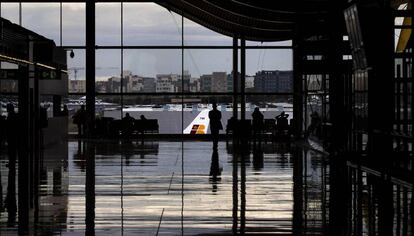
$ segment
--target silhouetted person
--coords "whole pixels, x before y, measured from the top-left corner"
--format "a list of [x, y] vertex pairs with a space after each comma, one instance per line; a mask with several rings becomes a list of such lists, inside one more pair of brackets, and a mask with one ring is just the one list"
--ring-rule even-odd
[[287, 130], [288, 130], [288, 119], [287, 119], [289, 115], [282, 111], [279, 115], [275, 117], [277, 122], [277, 125], [276, 125], [278, 133], [282, 133]]
[[143, 115], [141, 115], [140, 118], [142, 120], [147, 120], [147, 118]]
[[257, 107], [254, 110], [253, 114], [252, 112], [252, 119], [253, 125], [252, 123], [253, 129], [253, 136], [256, 141], [257, 137], [260, 141], [261, 139], [261, 135], [263, 127], [264, 121], [264, 117], [262, 113], [260, 112], [259, 107]]
[[223, 129], [223, 127], [221, 121], [221, 116], [222, 118], [221, 112], [217, 110], [217, 104], [215, 102], [212, 104], [213, 108], [214, 109], [209, 112], [210, 125], [210, 129], [213, 142], [213, 148], [217, 148], [218, 144], [219, 132], [219, 130]]
[[210, 174], [210, 178], [209, 180], [211, 181], [213, 188], [212, 192], [217, 192], [217, 183], [221, 181], [221, 177], [222, 168], [220, 168], [218, 152], [217, 149], [213, 149], [212, 157], [211, 159]]
[[65, 106], [64, 104], [63, 109], [61, 113], [62, 116], [68, 116], [69, 112], [66, 104]]
[[129, 138], [130, 138], [131, 135], [133, 130], [135, 118], [131, 117], [129, 113], [127, 113], [126, 112], [125, 117], [122, 118], [123, 132], [124, 137]]
[[78, 136], [81, 137], [85, 134], [86, 115], [85, 106], [83, 105], [81, 105], [81, 107], [73, 116], [73, 123], [77, 125], [78, 129]]

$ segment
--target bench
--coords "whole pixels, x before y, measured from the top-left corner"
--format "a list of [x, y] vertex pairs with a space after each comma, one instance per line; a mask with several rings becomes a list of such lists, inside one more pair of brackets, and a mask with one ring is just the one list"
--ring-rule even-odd
[[159, 127], [157, 119], [134, 120], [129, 124], [122, 120], [115, 120], [112, 118], [108, 118], [104, 117], [96, 121], [96, 134], [97, 134], [103, 137], [118, 138], [120, 135], [125, 136], [135, 136], [139, 134], [155, 133], [159, 133]]
[[252, 130], [251, 120], [250, 119], [242, 120], [229, 119], [227, 123], [226, 130], [226, 134], [233, 134], [239, 137], [243, 137], [247, 138], [251, 136]]
[[156, 119], [147, 119], [145, 120], [135, 120], [133, 125], [134, 129], [132, 129], [136, 132], [143, 133], [141, 134], [148, 133], [159, 133], [159, 129], [158, 120]]

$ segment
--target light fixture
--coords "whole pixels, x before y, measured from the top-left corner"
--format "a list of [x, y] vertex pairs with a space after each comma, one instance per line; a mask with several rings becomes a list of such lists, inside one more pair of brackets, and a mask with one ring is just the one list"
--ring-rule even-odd
[[73, 58], [74, 58], [75, 55], [73, 49], [72, 49], [70, 53], [70, 57]]

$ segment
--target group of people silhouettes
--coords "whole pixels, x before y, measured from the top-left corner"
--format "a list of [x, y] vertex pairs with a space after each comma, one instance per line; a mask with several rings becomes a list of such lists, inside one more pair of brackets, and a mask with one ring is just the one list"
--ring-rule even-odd
[[[213, 148], [216, 149], [217, 147], [219, 136], [219, 131], [223, 129], [221, 121], [222, 116], [220, 111], [217, 109], [217, 105], [214, 101], [212, 104], [213, 109], [209, 112], [210, 124], [210, 128], [213, 144]], [[264, 115], [260, 111], [259, 107], [256, 107], [252, 115], [252, 130], [254, 139], [261, 139], [261, 135], [263, 131], [264, 127]], [[283, 132], [289, 129], [289, 125], [288, 118], [290, 116], [283, 111], [275, 117], [276, 121], [276, 132]], [[237, 121], [236, 117], [231, 117], [228, 123], [226, 134], [230, 129], [232, 130], [237, 129], [236, 123]]]

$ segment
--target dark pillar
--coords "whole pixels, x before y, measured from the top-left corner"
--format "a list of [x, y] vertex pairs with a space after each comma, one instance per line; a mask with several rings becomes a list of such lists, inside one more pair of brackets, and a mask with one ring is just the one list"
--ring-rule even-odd
[[241, 165], [240, 178], [240, 235], [245, 235], [246, 227], [246, 161], [248, 160], [249, 156], [248, 156], [250, 153], [243, 150], [241, 154], [241, 158], [242, 157], [240, 161]]
[[95, 222], [94, 224], [95, 216], [95, 145], [89, 141], [86, 145], [86, 170], [85, 193], [86, 197], [85, 206], [85, 220], [86, 228], [85, 235], [91, 235], [91, 236], [95, 235]]
[[[22, 76], [19, 79], [19, 96], [18, 100], [19, 104], [19, 110], [18, 117], [19, 121], [18, 128], [19, 137], [18, 146], [18, 194], [18, 212], [19, 230], [19, 234], [27, 234], [29, 227], [30, 188], [29, 184], [30, 182], [30, 149], [29, 151], [31, 137], [30, 136], [30, 111], [29, 72], [34, 70], [34, 68], [31, 64], [30, 68], [21, 68], [22, 72]], [[29, 43], [29, 49], [32, 43]]]
[[87, 130], [87, 136], [91, 136], [93, 134], [93, 130], [95, 121], [95, 1], [87, 1], [86, 4], [86, 100]]
[[378, 230], [379, 236], [393, 235], [394, 220], [393, 195], [393, 187], [391, 183], [387, 180], [379, 179], [376, 183], [374, 190], [377, 196], [378, 200]]
[[329, 14], [328, 19], [329, 23], [327, 28], [329, 36], [329, 40], [327, 57], [327, 62], [328, 66], [327, 71], [329, 74], [329, 109], [332, 126], [332, 133], [334, 133], [331, 141], [333, 150], [343, 150], [346, 139], [346, 132], [345, 127], [347, 127], [346, 123], [350, 122], [346, 118], [345, 114], [344, 79], [344, 62], [342, 56], [345, 53], [341, 50], [343, 43], [343, 36], [345, 27], [345, 23], [343, 13], [344, 6], [340, 2], [332, 2], [329, 6]]
[[294, 128], [294, 135], [297, 139], [301, 137], [303, 120], [303, 108], [304, 100], [303, 102], [304, 97], [302, 85], [303, 83], [302, 75], [303, 71], [301, 67], [301, 57], [302, 51], [301, 44], [301, 40], [298, 36], [293, 42], [293, 67], [294, 85], [293, 92], [294, 90], [293, 99], [293, 112], [294, 122], [293, 120]]
[[238, 82], [239, 84], [238, 77], [238, 39], [235, 35], [233, 38], [233, 70], [232, 74], [233, 78], [233, 117], [237, 119], [238, 117], [238, 96], [237, 94], [239, 91], [238, 87], [239, 89]]
[[240, 82], [241, 104], [241, 120], [245, 120], [246, 112], [246, 103], [245, 90], [245, 86], [246, 66], [246, 57], [245, 59], [246, 53], [245, 44], [245, 40], [243, 37], [241, 40], [241, 56], [240, 54], [241, 60], [241, 77]]
[[293, 177], [293, 227], [292, 225], [293, 231], [293, 235], [302, 235], [303, 233], [303, 204], [303, 151], [298, 148], [294, 150]]
[[[378, 9], [374, 9], [365, 15], [365, 20], [373, 20], [369, 22], [369, 29], [373, 31], [371, 40], [366, 44], [368, 59], [372, 61], [373, 69], [369, 75], [368, 112], [369, 140], [369, 150], [374, 161], [385, 161], [384, 165], [388, 165], [389, 158], [393, 156], [392, 149], [392, 143], [391, 134], [393, 127], [394, 113], [395, 115], [394, 104], [394, 61], [393, 57], [394, 51], [394, 32], [393, 28], [394, 20], [391, 7], [389, 5], [388, 1], [384, 1], [383, 5], [378, 7]], [[381, 40], [376, 39], [381, 38]]]
[[238, 227], [238, 154], [233, 143], [233, 151], [232, 170], [232, 198], [233, 202], [232, 215], [233, 222], [232, 229], [233, 235], [237, 235]]
[[348, 224], [348, 219], [349, 197], [351, 189], [351, 184], [348, 177], [348, 168], [345, 161], [343, 157], [337, 156], [330, 156], [330, 186], [329, 215], [329, 235], [334, 235], [343, 236], [350, 235]]

